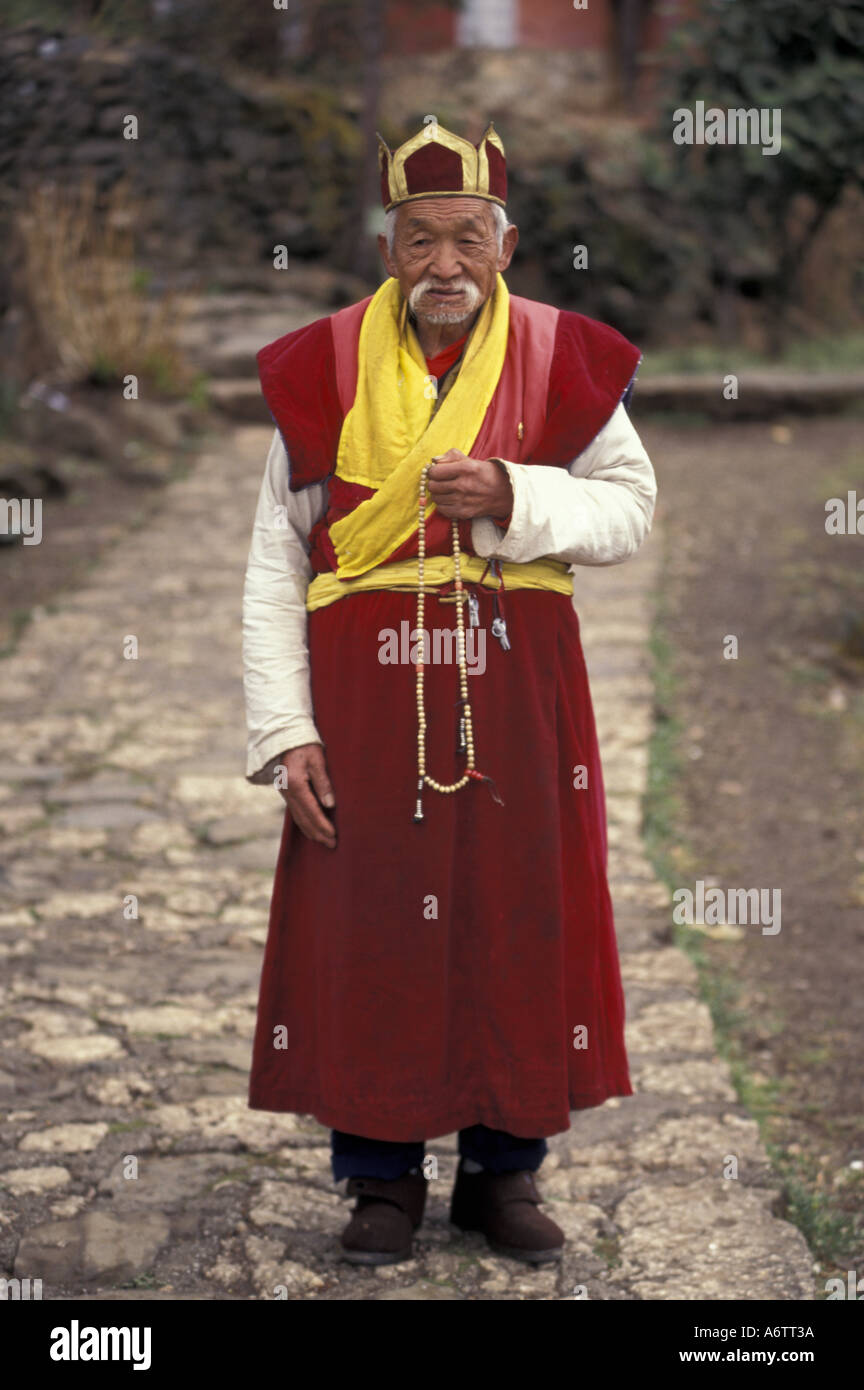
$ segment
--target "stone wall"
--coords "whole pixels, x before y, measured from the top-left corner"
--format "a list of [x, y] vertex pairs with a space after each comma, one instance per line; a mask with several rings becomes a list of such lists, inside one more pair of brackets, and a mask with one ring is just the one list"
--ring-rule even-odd
[[[323, 255], [344, 227], [360, 148], [355, 123], [326, 92], [303, 84], [274, 96], [239, 89], [222, 74], [162, 48], [135, 43], [120, 47], [86, 35], [53, 33], [32, 24], [0, 35], [0, 234], [4, 237], [27, 184], [54, 180], [60, 185], [74, 183], [91, 172], [106, 191], [125, 174], [141, 206], [140, 247], [143, 258], [157, 265], [199, 267], [228, 260], [258, 263], [281, 243], [295, 256]], [[124, 139], [124, 123], [130, 114], [138, 119], [138, 139]]]

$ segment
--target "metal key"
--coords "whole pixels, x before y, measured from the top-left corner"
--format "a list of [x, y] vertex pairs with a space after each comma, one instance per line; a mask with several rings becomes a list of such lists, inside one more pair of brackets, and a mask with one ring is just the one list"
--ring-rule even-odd
[[468, 598], [469, 620], [469, 626], [473, 628], [479, 627], [479, 600], [475, 594], [469, 594]]
[[492, 635], [499, 640], [504, 651], [510, 651], [510, 644], [507, 635], [506, 622], [502, 617], [498, 616], [493, 618], [491, 626]]

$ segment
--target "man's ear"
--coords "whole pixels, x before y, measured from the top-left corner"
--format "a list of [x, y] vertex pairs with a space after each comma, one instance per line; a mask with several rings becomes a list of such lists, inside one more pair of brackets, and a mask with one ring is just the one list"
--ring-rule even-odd
[[394, 263], [390, 254], [386, 236], [380, 233], [377, 237], [378, 247], [386, 269], [391, 277], [397, 278], [397, 272]]
[[518, 230], [516, 226], [511, 224], [505, 232], [503, 239], [503, 247], [497, 263], [497, 270], [500, 272], [505, 270], [509, 266], [519, 238]]

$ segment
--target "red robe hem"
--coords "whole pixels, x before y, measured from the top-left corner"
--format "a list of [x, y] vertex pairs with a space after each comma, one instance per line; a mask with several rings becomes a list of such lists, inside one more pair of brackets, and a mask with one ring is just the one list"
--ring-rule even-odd
[[451, 1108], [444, 1112], [420, 1112], [410, 1133], [397, 1133], [404, 1127], [397, 1116], [355, 1105], [331, 1107], [310, 1094], [298, 1093], [286, 1095], [281, 1092], [250, 1092], [249, 1109], [310, 1116], [328, 1128], [393, 1142], [423, 1142], [479, 1124], [524, 1138], [548, 1137], [569, 1130], [571, 1113], [601, 1105], [611, 1098], [632, 1096], [634, 1092], [626, 1073], [607, 1087], [588, 1093], [570, 1093], [569, 1108], [558, 1113], [540, 1112], [535, 1116], [522, 1110], [511, 1112], [480, 1103]]

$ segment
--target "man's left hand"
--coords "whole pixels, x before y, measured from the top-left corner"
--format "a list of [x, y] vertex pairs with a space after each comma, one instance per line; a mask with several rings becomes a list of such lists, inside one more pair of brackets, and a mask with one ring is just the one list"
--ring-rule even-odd
[[444, 517], [458, 520], [486, 516], [503, 520], [513, 509], [513, 492], [506, 470], [494, 461], [470, 458], [455, 448], [434, 459], [427, 477], [428, 494]]

